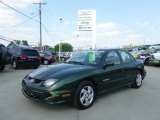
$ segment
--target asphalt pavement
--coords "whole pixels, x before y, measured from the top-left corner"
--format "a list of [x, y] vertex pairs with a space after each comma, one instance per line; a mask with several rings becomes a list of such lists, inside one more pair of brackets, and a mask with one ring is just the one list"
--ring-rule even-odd
[[78, 110], [70, 105], [65, 103], [61, 104], [51, 105], [44, 103], [29, 100], [22, 95], [21, 90], [21, 81], [24, 76], [32, 70], [32, 69], [15, 70], [6, 68], [4, 72], [0, 72], [0, 120], [160, 120], [160, 67], [146, 66], [147, 75], [143, 82], [143, 86], [139, 89], [134, 89], [126, 87], [114, 90], [106, 93], [98, 97], [93, 106], [86, 110]]

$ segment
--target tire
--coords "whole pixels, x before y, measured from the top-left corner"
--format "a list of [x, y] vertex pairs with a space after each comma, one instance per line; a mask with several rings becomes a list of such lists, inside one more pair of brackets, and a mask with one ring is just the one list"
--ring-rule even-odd
[[147, 58], [144, 63], [144, 64], [149, 66], [151, 64], [149, 62], [149, 58]]
[[4, 63], [6, 64], [7, 62], [7, 54], [5, 53], [3, 53], [1, 58]]
[[48, 65], [49, 64], [48, 60], [44, 60], [43, 63], [44, 65]]
[[62, 58], [61, 61], [65, 61], [65, 58]]
[[18, 69], [18, 67], [19, 67], [17, 62], [15, 61], [17, 60], [13, 60], [13, 61], [12, 65], [13, 69]]
[[0, 71], [3, 71], [5, 67], [5, 64], [1, 63], [3, 64], [0, 64]]
[[96, 89], [93, 83], [89, 81], [83, 81], [78, 87], [76, 90], [74, 98], [74, 106], [77, 108], [82, 110], [87, 109], [92, 106], [96, 97]]
[[136, 77], [132, 85], [130, 85], [134, 88], [139, 88], [143, 85], [142, 84], [143, 79], [141, 73], [137, 73]]

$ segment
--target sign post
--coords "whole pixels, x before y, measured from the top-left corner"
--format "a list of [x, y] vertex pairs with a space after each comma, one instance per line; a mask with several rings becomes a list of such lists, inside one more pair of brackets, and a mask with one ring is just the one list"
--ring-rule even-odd
[[92, 33], [92, 45], [91, 43], [92, 49], [95, 49], [96, 47], [96, 10], [94, 9], [92, 10], [78, 10], [78, 30], [81, 31], [91, 31]]

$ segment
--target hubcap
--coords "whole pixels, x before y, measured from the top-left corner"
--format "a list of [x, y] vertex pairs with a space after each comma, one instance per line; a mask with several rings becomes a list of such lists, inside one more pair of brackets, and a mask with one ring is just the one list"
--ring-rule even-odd
[[44, 62], [45, 65], [49, 63], [48, 62], [46, 59]]
[[13, 68], [16, 68], [16, 62], [14, 60], [13, 64]]
[[80, 100], [81, 104], [85, 106], [89, 106], [92, 102], [94, 98], [94, 92], [92, 87], [90, 86], [86, 86], [81, 90], [80, 95]]
[[136, 80], [137, 86], [141, 86], [142, 82], [142, 78], [141, 74], [138, 74]]

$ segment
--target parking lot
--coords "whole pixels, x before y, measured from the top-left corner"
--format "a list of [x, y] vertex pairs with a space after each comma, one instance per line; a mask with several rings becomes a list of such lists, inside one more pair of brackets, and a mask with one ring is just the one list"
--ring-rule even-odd
[[160, 106], [160, 97], [159, 93], [160, 89], [160, 76], [159, 78], [160, 71], [160, 67], [146, 66], [147, 75], [145, 79], [141, 88], [139, 89], [134, 89], [126, 87], [122, 88], [112, 91], [100, 96], [99, 97], [91, 108], [86, 110], [76, 110], [73, 106], [66, 104], [48, 105], [48, 104], [32, 101], [24, 97], [21, 92], [21, 81], [24, 76], [32, 70], [32, 69], [15, 70], [6, 68], [3, 72], [0, 73], [0, 120], [159, 120]]

